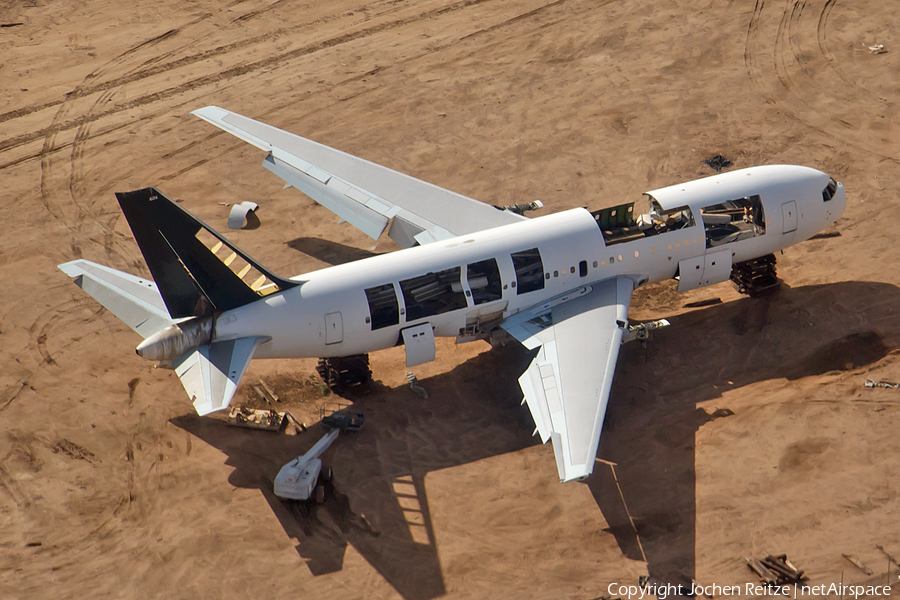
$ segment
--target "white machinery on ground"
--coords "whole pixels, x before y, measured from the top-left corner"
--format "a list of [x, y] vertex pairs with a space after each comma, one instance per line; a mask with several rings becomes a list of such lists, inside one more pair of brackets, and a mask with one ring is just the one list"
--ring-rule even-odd
[[315, 495], [317, 503], [321, 504], [324, 500], [324, 487], [320, 482], [320, 478], [327, 482], [331, 477], [331, 468], [326, 468], [323, 472], [322, 461], [318, 457], [330, 446], [340, 433], [340, 429], [333, 429], [319, 440], [310, 450], [282, 467], [274, 481], [274, 492], [276, 496], [286, 499], [306, 501]]

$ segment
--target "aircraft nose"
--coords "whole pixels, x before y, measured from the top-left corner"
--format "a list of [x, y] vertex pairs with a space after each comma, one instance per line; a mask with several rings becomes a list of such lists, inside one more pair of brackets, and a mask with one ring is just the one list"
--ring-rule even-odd
[[837, 182], [837, 188], [832, 199], [828, 204], [828, 214], [829, 222], [833, 223], [843, 214], [846, 208], [846, 195], [843, 183]]

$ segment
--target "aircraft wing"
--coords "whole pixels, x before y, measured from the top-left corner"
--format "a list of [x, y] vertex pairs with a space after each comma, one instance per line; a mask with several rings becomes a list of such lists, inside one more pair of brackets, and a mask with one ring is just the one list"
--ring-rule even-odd
[[627, 322], [627, 314], [634, 282], [626, 277], [617, 277], [581, 288], [564, 296], [513, 316], [500, 326], [530, 349], [541, 348], [519, 382], [543, 442], [552, 439], [560, 480], [567, 481], [583, 478], [592, 473], [620, 345]]
[[374, 239], [378, 239], [389, 226], [388, 235], [403, 247], [411, 247], [517, 222], [526, 218], [518, 214], [502, 210], [456, 193], [215, 106], [207, 106], [191, 113], [267, 152], [263, 166]]

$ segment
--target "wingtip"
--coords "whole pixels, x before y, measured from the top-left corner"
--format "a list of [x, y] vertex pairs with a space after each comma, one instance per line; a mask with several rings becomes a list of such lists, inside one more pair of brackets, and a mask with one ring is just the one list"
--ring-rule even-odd
[[210, 105], [191, 111], [190, 114], [205, 120], [213, 120], [220, 119], [229, 113], [229, 111], [214, 105]]

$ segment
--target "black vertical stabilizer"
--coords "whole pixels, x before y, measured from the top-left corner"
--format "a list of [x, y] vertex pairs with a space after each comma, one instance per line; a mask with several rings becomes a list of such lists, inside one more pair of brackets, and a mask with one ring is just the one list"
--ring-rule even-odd
[[[117, 199], [172, 318], [202, 316], [240, 307], [259, 299], [265, 294], [295, 286], [300, 283], [277, 277], [203, 222], [169, 199], [156, 188], [151, 187], [124, 193], [116, 193]], [[267, 286], [265, 290], [255, 289], [249, 285], [196, 236], [203, 228], [254, 268], [274, 285]]]

